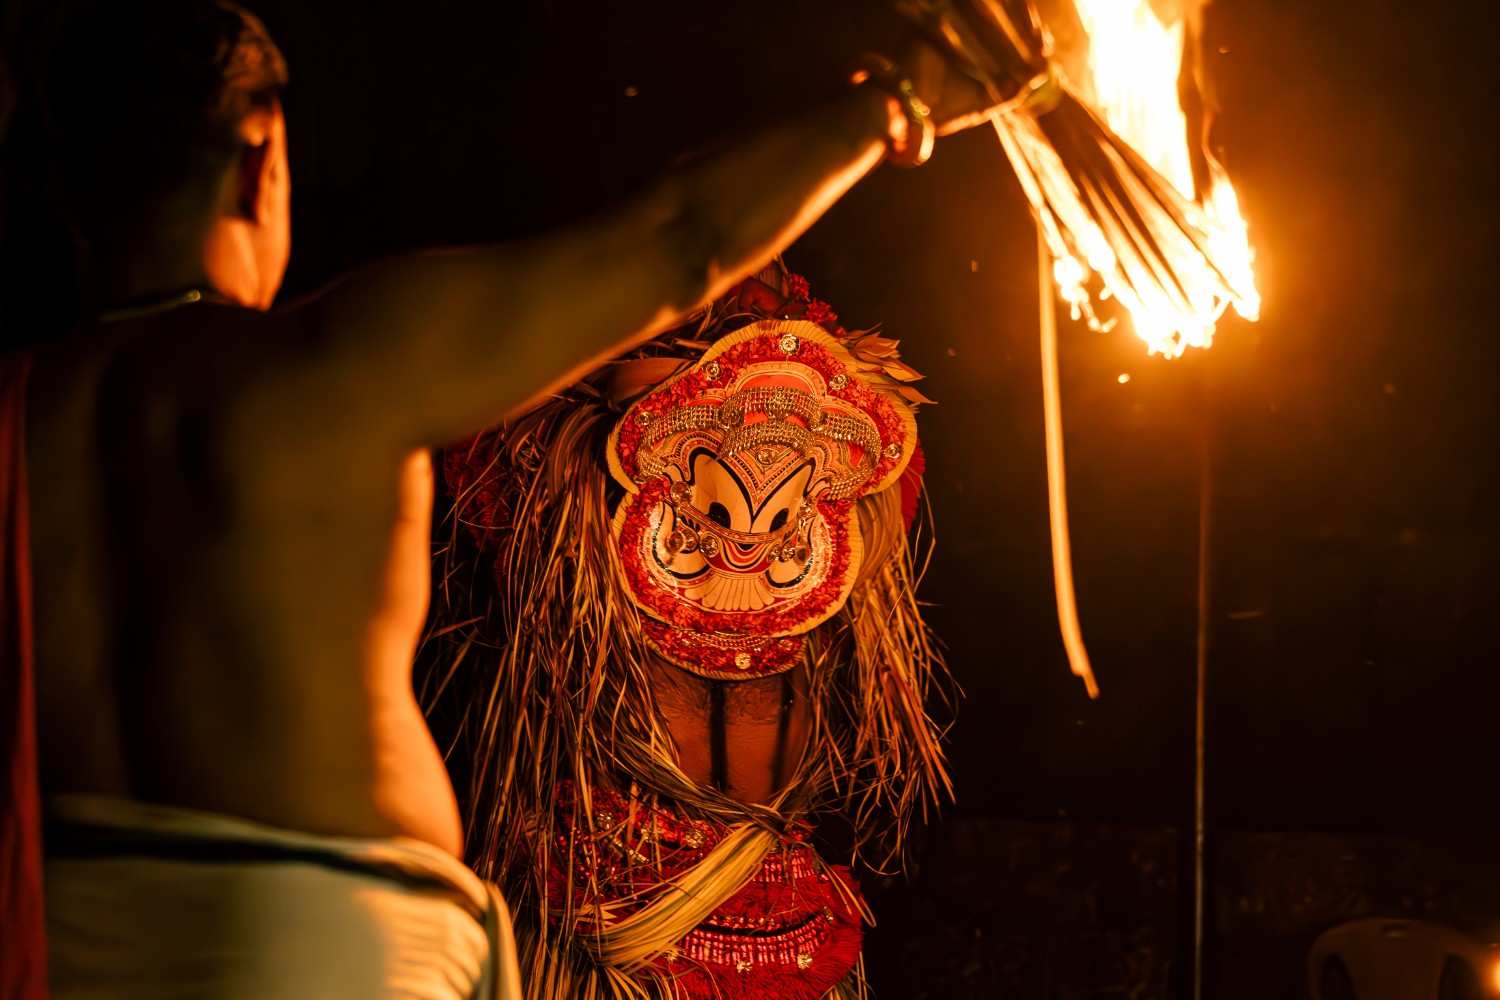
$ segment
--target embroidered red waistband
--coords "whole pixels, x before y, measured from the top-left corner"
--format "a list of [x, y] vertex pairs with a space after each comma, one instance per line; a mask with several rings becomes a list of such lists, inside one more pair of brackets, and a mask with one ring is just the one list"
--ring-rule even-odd
[[[681, 1000], [736, 998], [771, 1000], [818, 1000], [849, 974], [858, 959], [862, 937], [862, 901], [849, 868], [825, 863], [806, 839], [811, 830], [799, 824], [767, 855], [750, 881], [724, 900], [666, 956], [652, 965], [650, 972], [668, 977]], [[613, 792], [594, 790], [591, 825], [572, 809], [572, 794], [562, 794], [547, 880], [550, 911], [560, 915], [569, 897], [622, 906], [645, 905], [663, 887], [702, 861], [728, 831], [723, 824], [690, 817], [675, 809], [644, 804]], [[580, 927], [588, 924], [586, 911], [579, 916]]]

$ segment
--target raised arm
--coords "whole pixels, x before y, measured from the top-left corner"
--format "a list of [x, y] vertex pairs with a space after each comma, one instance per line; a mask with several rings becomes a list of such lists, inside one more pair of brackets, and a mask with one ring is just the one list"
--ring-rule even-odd
[[[859, 87], [838, 101], [680, 171], [626, 205], [591, 221], [537, 239], [485, 248], [434, 252], [392, 259], [358, 271], [319, 297], [282, 317], [309, 345], [308, 355], [283, 370], [292, 384], [278, 384], [256, 422], [271, 418], [288, 428], [324, 422], [323, 413], [333, 408], [353, 432], [403, 448], [442, 443], [495, 422], [532, 399], [567, 385], [594, 365], [677, 323], [690, 310], [714, 298], [794, 240], [855, 183], [881, 161], [891, 137], [907, 120], [901, 104], [874, 87]], [[946, 72], [937, 55], [921, 48], [912, 65], [940, 126], [968, 120], [987, 103], [976, 86]]]
[[438, 443], [487, 425], [528, 400], [568, 384], [597, 363], [676, 323], [685, 313], [716, 296], [796, 238], [884, 156], [889, 118], [885, 96], [862, 87], [841, 101], [670, 176], [636, 199], [598, 218], [533, 240], [478, 249], [429, 253], [382, 262], [351, 277], [309, 306], [330, 341], [338, 371], [361, 370], [385, 428], [411, 444]]

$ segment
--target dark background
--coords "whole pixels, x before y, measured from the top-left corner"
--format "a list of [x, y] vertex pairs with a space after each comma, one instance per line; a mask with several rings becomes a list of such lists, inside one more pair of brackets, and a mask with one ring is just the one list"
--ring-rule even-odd
[[[1065, 669], [1052, 606], [1036, 338], [1034, 240], [1025, 204], [993, 138], [981, 130], [945, 143], [923, 171], [880, 170], [786, 254], [851, 326], [879, 323], [900, 340], [940, 405], [922, 415], [939, 544], [925, 593], [968, 697], [953, 741], [961, 813], [1177, 821], [1190, 785], [1200, 427], [1211, 433], [1214, 487], [1211, 700], [1214, 815], [1259, 828], [1466, 829], [1488, 822], [1499, 689], [1490, 564], [1500, 552], [1492, 285], [1496, 160], [1488, 135], [1497, 81], [1479, 4], [1222, 0], [1212, 9], [1210, 58], [1225, 107], [1217, 131], [1252, 225], [1266, 310], [1260, 325], [1226, 320], [1214, 351], [1174, 362], [1150, 358], [1130, 335], [1063, 328], [1062, 361], [1080, 610], [1105, 697], [1091, 705]], [[846, 60], [891, 28], [876, 4], [537, 4], [525, 12], [454, 0], [410, 4], [259, 2], [288, 55], [297, 230], [289, 292], [310, 289], [356, 261], [404, 247], [520, 236], [583, 216], [624, 197], [678, 158], [836, 93]]]
[[[1034, 239], [1027, 208], [992, 136], [981, 131], [945, 142], [922, 171], [879, 170], [786, 254], [850, 327], [883, 323], [941, 403], [921, 419], [939, 547], [924, 593], [966, 696], [951, 743], [959, 800], [920, 852], [913, 882], [877, 891], [876, 981], [885, 996], [991, 996], [1006, 969], [1087, 927], [1160, 928], [1151, 975], [1015, 978], [1011, 996], [1151, 996], [1180, 989], [1184, 958], [1177, 871], [1191, 800], [1198, 510], [1206, 442], [1213, 491], [1209, 799], [1218, 856], [1215, 931], [1224, 985], [1245, 932], [1234, 916], [1255, 835], [1333, 836], [1332, 846], [1265, 867], [1267, 884], [1326, 876], [1331, 861], [1384, 846], [1411, 866], [1410, 880], [1466, 882], [1461, 847], [1494, 833], [1497, 678], [1497, 405], [1491, 245], [1496, 234], [1493, 37], [1479, 1], [1422, 5], [1390, 0], [1220, 0], [1211, 12], [1209, 57], [1225, 108], [1217, 132], [1252, 227], [1266, 309], [1260, 325], [1226, 320], [1212, 352], [1172, 362], [1149, 358], [1132, 336], [1063, 328], [1062, 371], [1080, 610], [1104, 697], [1092, 704], [1066, 670], [1052, 602], [1037, 344]], [[875, 3], [594, 4], [255, 2], [290, 57], [296, 237], [289, 293], [311, 290], [350, 264], [402, 248], [523, 236], [578, 218], [627, 196], [678, 158], [835, 94], [853, 54], [888, 42], [893, 26]], [[1317, 923], [1386, 907], [1462, 922], [1500, 917], [1500, 891], [1451, 905], [1436, 890], [1419, 903], [1378, 874], [1401, 865], [1371, 862], [1366, 880], [1311, 916], [1283, 921], [1275, 988], [1294, 991], [1297, 955]], [[993, 945], [974, 944], [1006, 895], [1040, 918]], [[1060, 871], [1091, 866], [1151, 888], [1137, 899], [1102, 875], [1069, 897]], [[900, 954], [929, 956], [922, 982]], [[1157, 985], [1111, 993], [1121, 976]]]

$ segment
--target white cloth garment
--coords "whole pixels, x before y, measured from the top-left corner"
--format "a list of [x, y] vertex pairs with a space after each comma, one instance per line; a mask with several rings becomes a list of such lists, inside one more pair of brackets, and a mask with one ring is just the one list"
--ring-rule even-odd
[[498, 892], [445, 852], [417, 840], [332, 838], [276, 829], [231, 817], [99, 797], [65, 796], [49, 802], [45, 876], [50, 974], [53, 1000], [100, 1000], [114, 997], [233, 1000], [288, 998], [327, 1000], [521, 1000], [518, 966], [508, 911]]

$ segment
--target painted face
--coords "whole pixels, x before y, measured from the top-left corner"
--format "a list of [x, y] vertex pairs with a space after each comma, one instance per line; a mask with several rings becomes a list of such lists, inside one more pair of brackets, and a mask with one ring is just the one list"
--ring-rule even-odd
[[916, 438], [911, 413], [861, 383], [854, 360], [834, 339], [812, 323], [766, 321], [723, 338], [692, 368], [662, 384], [630, 408], [611, 437], [611, 469], [629, 492], [615, 516], [615, 530], [629, 593], [648, 618], [648, 638], [675, 663], [708, 676], [754, 676], [789, 668], [801, 653], [803, 636], [842, 607], [862, 557], [854, 500], [893, 482], [903, 470]]
[[656, 509], [657, 529], [652, 532], [652, 562], [664, 576], [663, 582], [679, 589], [681, 599], [714, 612], [761, 611], [800, 592], [812, 566], [814, 547], [826, 551], [826, 531], [812, 531], [814, 523], [822, 527], [811, 504], [803, 503], [812, 463], [791, 449], [765, 447], [757, 450], [770, 461], [764, 464], [748, 451], [726, 457], [701, 448], [690, 457], [688, 480], [673, 480], [666, 500]]

